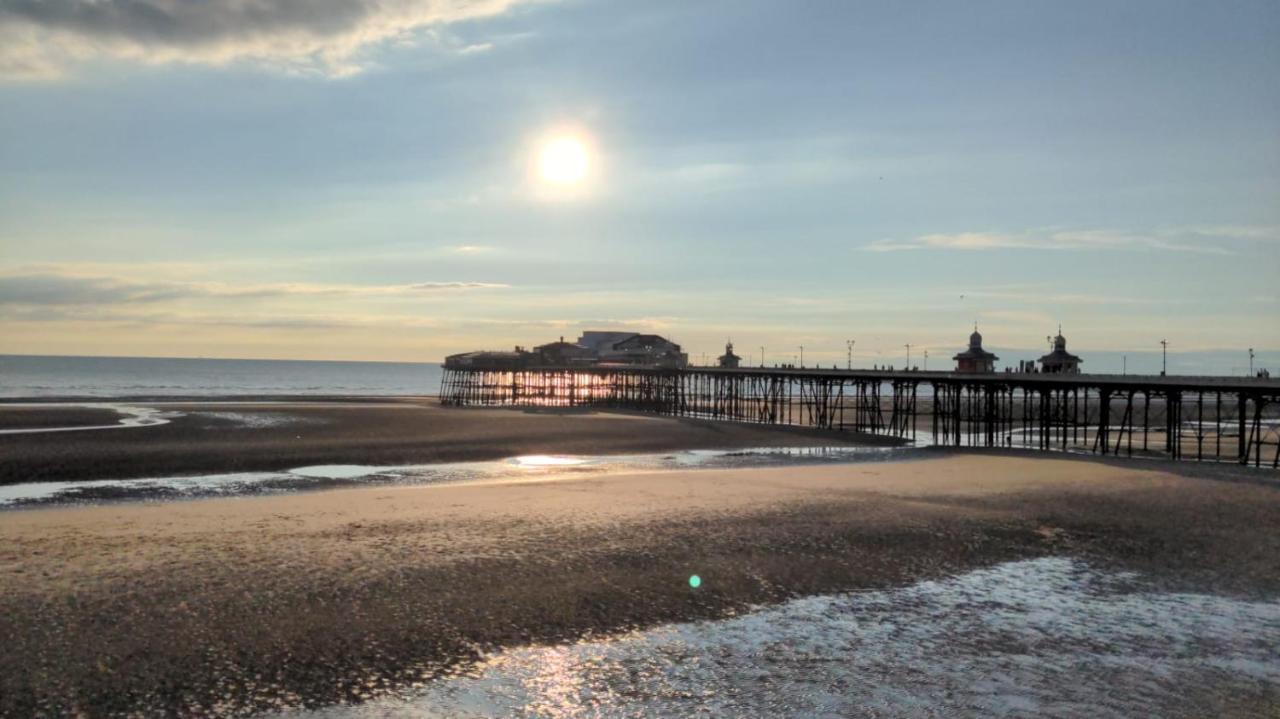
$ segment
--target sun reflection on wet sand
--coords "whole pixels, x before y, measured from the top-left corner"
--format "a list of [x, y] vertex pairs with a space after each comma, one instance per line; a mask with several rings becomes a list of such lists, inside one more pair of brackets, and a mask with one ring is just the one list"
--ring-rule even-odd
[[582, 457], [574, 457], [558, 455], [524, 455], [513, 458], [512, 462], [518, 466], [525, 467], [548, 467], [577, 466], [585, 464], [590, 460]]
[[964, 717], [1077, 716], [1172, 716], [1243, 700], [1259, 707], [1280, 694], [1280, 601], [1253, 602], [1208, 595], [1152, 591], [1137, 575], [1101, 571], [1075, 559], [1047, 558], [1010, 563], [941, 581], [926, 581], [906, 588], [802, 599], [727, 620], [678, 624], [572, 645], [516, 649], [499, 653], [467, 676], [432, 682], [417, 696], [284, 716], [337, 719], [398, 716], [652, 717], [677, 716], [960, 716]]

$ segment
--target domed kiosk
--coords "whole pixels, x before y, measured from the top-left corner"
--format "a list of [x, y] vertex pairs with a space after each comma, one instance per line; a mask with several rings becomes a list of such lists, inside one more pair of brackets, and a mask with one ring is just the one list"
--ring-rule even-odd
[[976, 322], [974, 331], [970, 336], [968, 349], [955, 355], [953, 359], [957, 362], [956, 371], [964, 373], [989, 373], [994, 372], [994, 364], [999, 358], [992, 353], [985, 351], [982, 347], [982, 336], [978, 331]]
[[1066, 348], [1066, 340], [1059, 325], [1058, 333], [1053, 339], [1053, 349], [1050, 353], [1038, 358], [1041, 365], [1041, 372], [1056, 374], [1080, 374], [1081, 358], [1068, 352]]

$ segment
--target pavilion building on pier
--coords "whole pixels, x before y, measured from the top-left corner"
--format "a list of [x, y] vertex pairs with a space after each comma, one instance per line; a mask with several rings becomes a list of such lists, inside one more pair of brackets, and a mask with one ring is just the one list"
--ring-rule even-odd
[[1080, 357], [1070, 353], [1066, 349], [1066, 340], [1059, 325], [1058, 333], [1053, 339], [1053, 348], [1051, 352], [1039, 358], [1039, 362], [1041, 366], [1041, 372], [1055, 374], [1079, 374], [1082, 361]]
[[983, 349], [982, 344], [982, 336], [975, 325], [975, 330], [970, 336], [968, 349], [952, 357], [957, 362], [956, 371], [963, 373], [989, 373], [994, 372], [995, 363], [999, 358], [994, 354]]

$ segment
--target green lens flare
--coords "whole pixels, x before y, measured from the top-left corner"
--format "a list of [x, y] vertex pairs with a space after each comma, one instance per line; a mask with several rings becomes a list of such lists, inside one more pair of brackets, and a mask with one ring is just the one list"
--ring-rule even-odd
[[693, 588], [698, 588], [701, 584], [702, 580], [698, 575], [694, 574], [695, 575], [691, 575], [688, 581], [690, 586]]

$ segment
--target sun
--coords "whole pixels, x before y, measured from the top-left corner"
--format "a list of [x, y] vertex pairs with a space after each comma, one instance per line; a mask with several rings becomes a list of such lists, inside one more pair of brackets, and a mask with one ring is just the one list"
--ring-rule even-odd
[[583, 141], [571, 136], [561, 136], [549, 140], [542, 146], [538, 156], [538, 169], [540, 177], [545, 181], [555, 185], [566, 186], [577, 185], [585, 179], [590, 166], [590, 157], [587, 147]]

